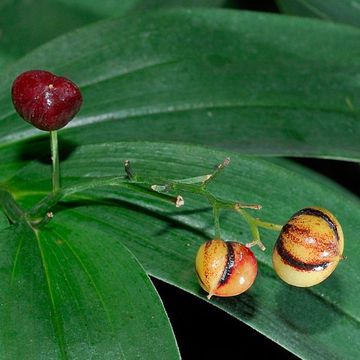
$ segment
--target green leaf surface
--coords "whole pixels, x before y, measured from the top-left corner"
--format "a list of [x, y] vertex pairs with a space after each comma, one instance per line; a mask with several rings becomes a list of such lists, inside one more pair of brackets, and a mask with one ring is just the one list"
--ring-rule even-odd
[[151, 358], [156, 358], [160, 347], [166, 359], [179, 359], [178, 351], [169, 322], [157, 293], [146, 274], [135, 258], [119, 241], [120, 234], [104, 232], [100, 223], [91, 228], [91, 237], [86, 229], [87, 223], [69, 228], [60, 222], [35, 232], [26, 222], [8, 227], [0, 232], [0, 260], [1, 266], [0, 319], [2, 324], [0, 334], [0, 359], [126, 359], [141, 358], [145, 353]]
[[360, 0], [283, 0], [276, 0], [277, 4], [282, 11], [288, 14], [292, 14], [300, 16], [319, 18], [325, 20], [338, 22], [360, 27]]
[[360, 29], [312, 20], [226, 10], [178, 10], [109, 20], [79, 30], [54, 40], [28, 55], [0, 74], [0, 141], [2, 146], [44, 134], [21, 121], [12, 108], [9, 90], [14, 79], [21, 71], [32, 68], [44, 68], [69, 77], [81, 86], [84, 97], [84, 105], [79, 115], [62, 133], [62, 140], [71, 144], [131, 140], [149, 140], [189, 142], [233, 149], [246, 154], [304, 156], [353, 160], [360, 160], [359, 133], [360, 84], [358, 80], [360, 71], [359, 51]]
[[62, 34], [91, 23], [110, 17], [119, 16], [123, 16], [129, 13], [137, 13], [166, 7], [217, 6], [223, 5], [224, 0], [199, 0], [195, 2], [187, 0], [170, 0], [172, 1], [156, 0], [147, 1], [141, 0], [108, 0], [104, 1], [90, 0], [3, 0], [0, 4], [0, 67], [7, 65], [12, 61], [20, 57], [42, 44]]
[[101, 4], [97, 1], [89, 1], [85, 2], [80, 0], [71, 1], [61, 0], [8, 0], [1, 3], [0, 8], [0, 26], [1, 30], [0, 45], [0, 67], [22, 56], [36, 47], [60, 35], [92, 22], [97, 21], [112, 15], [119, 15], [124, 14], [131, 5], [139, 2], [135, 0], [119, 1], [106, 1]]
[[[359, 201], [346, 191], [326, 179], [295, 165], [287, 168], [287, 162], [279, 161], [273, 162], [199, 147], [178, 145], [145, 143], [115, 143], [76, 147], [62, 164], [64, 185], [71, 185], [81, 180], [122, 174], [122, 165], [125, 158], [132, 161], [134, 171], [145, 176], [163, 176], [171, 178], [185, 178], [209, 173], [215, 164], [230, 156], [231, 164], [211, 186], [213, 193], [229, 200], [263, 204], [263, 210], [253, 214], [266, 221], [282, 224], [300, 208], [315, 205], [327, 208], [341, 221], [345, 235], [345, 254], [348, 258], [341, 263], [332, 276], [322, 284], [308, 289], [290, 287], [279, 280], [271, 267], [271, 249], [276, 238], [276, 232], [262, 231], [262, 238], [268, 248], [265, 252], [254, 250], [259, 262], [259, 274], [254, 286], [245, 294], [232, 298], [213, 298], [210, 302], [248, 324], [304, 359], [357, 359], [360, 355], [360, 309], [358, 305], [358, 296], [360, 289], [360, 270], [358, 241], [360, 210]], [[185, 207], [178, 209], [160, 200], [121, 188], [109, 187], [93, 192], [82, 193], [64, 202], [60, 208], [54, 210], [55, 216], [50, 224], [49, 231], [57, 231], [65, 237], [79, 234], [82, 239], [92, 239], [93, 251], [98, 256], [103, 254], [104, 242], [98, 238], [116, 238], [136, 256], [148, 273], [192, 293], [206, 301], [206, 295], [198, 285], [194, 270], [194, 257], [200, 244], [213, 236], [211, 210], [204, 199], [184, 193]], [[50, 186], [48, 173], [50, 165], [35, 159], [7, 183], [24, 206], [31, 206]], [[236, 213], [224, 212], [221, 221], [223, 238], [245, 243], [251, 240], [249, 231], [242, 219]]]

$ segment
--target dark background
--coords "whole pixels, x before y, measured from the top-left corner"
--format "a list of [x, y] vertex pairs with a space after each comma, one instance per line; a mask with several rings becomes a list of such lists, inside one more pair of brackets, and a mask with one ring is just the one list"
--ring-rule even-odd
[[[277, 360], [288, 359], [286, 360], [299, 359], [297, 357], [259, 333], [222, 311], [202, 300], [181, 290], [156, 279], [152, 279], [163, 301], [173, 327], [183, 359], [193, 359], [198, 357], [203, 359], [248, 358], [255, 359], [265, 354], [269, 357], [276, 356]], [[331, 160], [309, 159], [298, 158], [293, 160], [318, 172], [332, 179], [357, 195], [359, 195], [360, 164]], [[255, 11], [272, 12], [277, 13], [279, 11], [274, 1], [234, 0], [228, 0], [228, 7], [237, 8]]]

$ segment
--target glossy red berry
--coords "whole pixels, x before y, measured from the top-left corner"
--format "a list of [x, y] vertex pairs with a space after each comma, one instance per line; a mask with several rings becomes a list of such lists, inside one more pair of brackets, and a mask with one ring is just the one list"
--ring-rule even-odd
[[31, 70], [20, 74], [15, 80], [12, 87], [12, 100], [16, 110], [22, 118], [36, 127], [41, 130], [50, 131], [59, 129], [65, 126], [79, 111], [82, 103], [82, 96], [80, 90], [73, 82], [66, 78], [55, 75], [47, 71], [39, 70]]
[[213, 239], [201, 245], [197, 253], [196, 260], [196, 271], [199, 282], [202, 288], [209, 294], [208, 298], [214, 295], [222, 297], [226, 297], [238, 295], [250, 288], [255, 280], [257, 273], [257, 262], [255, 257], [251, 250], [245, 246], [237, 242], [228, 242], [218, 239]]

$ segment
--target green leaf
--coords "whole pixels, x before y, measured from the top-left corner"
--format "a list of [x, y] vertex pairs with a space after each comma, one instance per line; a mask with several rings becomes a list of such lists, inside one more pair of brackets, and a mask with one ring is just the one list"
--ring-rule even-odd
[[0, 230], [7, 228], [9, 226], [9, 222], [6, 216], [3, 212], [0, 212]]
[[43, 0], [31, 1], [23, 0], [19, 1], [15, 0], [10, 0], [3, 2], [0, 6], [0, 26], [2, 31], [0, 39], [0, 65], [4, 66], [7, 63], [22, 56], [34, 48], [55, 37], [79, 27], [112, 15], [121, 15], [133, 3], [138, 2], [134, 0], [122, 1], [104, 1], [101, 7], [99, 2], [93, 1], [86, 2], [77, 0], [71, 2], [64, 0]]
[[[83, 146], [75, 149], [62, 164], [64, 186], [86, 179], [122, 174], [122, 164], [125, 159], [131, 160], [135, 172], [148, 176], [164, 176], [172, 178], [186, 178], [205, 174], [226, 157], [231, 156], [231, 164], [211, 186], [212, 191], [217, 195], [229, 200], [263, 204], [263, 210], [254, 214], [264, 220], [282, 224], [300, 208], [313, 205], [328, 208], [341, 222], [345, 235], [345, 254], [347, 258], [327, 281], [313, 288], [293, 288], [283, 283], [276, 277], [271, 265], [271, 249], [277, 234], [266, 230], [261, 235], [268, 248], [265, 252], [254, 250], [259, 262], [259, 274], [254, 286], [245, 294], [232, 298], [212, 298], [211, 303], [238, 318], [304, 359], [342, 358], [355, 359], [360, 357], [359, 327], [360, 313], [358, 298], [360, 287], [360, 270], [358, 241], [360, 210], [359, 201], [343, 189], [320, 176], [294, 165], [287, 169], [287, 162], [281, 161], [273, 162], [192, 146], [144, 143], [115, 143]], [[198, 284], [194, 271], [194, 256], [200, 244], [214, 235], [210, 209], [204, 199], [184, 193], [185, 207], [178, 209], [158, 199], [120, 188], [111, 187], [74, 196], [57, 209], [50, 229], [61, 229], [63, 235], [81, 232], [81, 238], [94, 238], [101, 232], [111, 239], [121, 234], [118, 240], [137, 257], [148, 273], [186, 290], [207, 301], [206, 296]], [[51, 184], [48, 177], [49, 166], [38, 161], [33, 161], [8, 182], [24, 206], [31, 206]], [[248, 228], [236, 213], [224, 212], [221, 218], [222, 238], [246, 243], [251, 240]], [[94, 241], [94, 252], [99, 256], [103, 251], [104, 242]], [[346, 346], [350, 338], [352, 346]]]
[[139, 358], [146, 354], [151, 358], [156, 358], [160, 347], [166, 359], [178, 359], [179, 355], [169, 322], [156, 291], [142, 268], [131, 253], [119, 241], [121, 234], [103, 232], [100, 223], [91, 229], [91, 236], [85, 229], [88, 224], [83, 223], [74, 227], [55, 222], [43, 230], [35, 231], [26, 223], [11, 226], [0, 232], [0, 258], [1, 268], [0, 317], [2, 326], [0, 333], [0, 358], [5, 359], [84, 359], [97, 358], [102, 359]]
[[158, 0], [145, 1], [143, 0], [108, 0], [104, 1], [88, 0], [7, 0], [0, 3], [0, 26], [1, 30], [0, 43], [0, 66], [3, 66], [32, 50], [36, 47], [62, 34], [96, 21], [110, 17], [119, 16], [123, 16], [129, 13], [137, 13], [154, 9], [166, 7], [187, 6], [221, 6], [225, 0], [201, 0], [196, 2], [185, 0], [174, 0], [170, 1]]
[[360, 26], [360, 0], [343, 0], [341, 1], [335, 0], [275, 0], [281, 10], [285, 13], [309, 17], [316, 17], [324, 20], [340, 22], [356, 26]]
[[360, 29], [317, 21], [235, 11], [204, 10], [178, 11], [167, 12], [109, 20], [79, 30], [51, 42], [28, 55], [1, 74], [0, 87], [0, 140], [2, 146], [43, 134], [20, 120], [12, 108], [9, 92], [12, 81], [23, 69], [44, 68], [70, 77], [81, 86], [84, 96], [84, 106], [78, 117], [61, 134], [63, 141], [70, 143], [85, 143], [127, 140], [182, 141], [233, 149], [246, 154], [302, 156], [355, 160], [360, 160], [358, 141], [360, 130], [359, 112], [360, 104], [358, 75], [360, 70], [359, 55]]
[[[340, 159], [359, 160], [359, 112], [359, 30], [351, 27], [293, 18], [229, 11], [175, 11], [108, 20], [63, 36], [32, 52], [0, 74], [0, 181], [28, 208], [50, 189], [47, 137], [18, 118], [11, 105], [10, 92], [11, 83], [18, 73], [28, 68], [44, 68], [69, 77], [81, 85], [85, 101], [81, 113], [60, 135], [64, 186], [81, 180], [120, 174], [124, 159], [131, 159], [136, 170], [144, 174], [190, 178], [208, 173], [214, 164], [231, 154], [232, 164], [211, 187], [216, 194], [230, 199], [262, 203], [261, 219], [283, 223], [299, 208], [311, 205], [326, 206], [340, 219], [345, 231], [347, 260], [341, 263], [333, 276], [323, 284], [311, 289], [290, 288], [278, 281], [271, 268], [270, 249], [277, 235], [264, 231], [263, 238], [268, 247], [266, 254], [256, 251], [260, 264], [260, 273], [255, 285], [247, 294], [231, 299], [213, 299], [211, 303], [222, 308], [303, 358], [359, 358], [359, 254], [356, 239], [359, 232], [359, 202], [346, 192], [318, 176], [280, 161], [275, 163], [192, 146], [123, 143], [78, 147], [82, 144], [123, 140], [175, 140], [236, 149], [240, 152], [250, 154], [330, 157]], [[129, 304], [137, 306], [130, 339], [126, 328], [115, 328], [116, 335], [131, 354], [135, 333], [140, 339], [144, 353], [154, 354], [159, 347], [168, 349], [167, 359], [178, 356], [169, 326], [158, 298], [136, 258], [148, 273], [206, 299], [197, 282], [193, 268], [193, 259], [200, 243], [214, 235], [210, 208], [201, 199], [185, 195], [185, 208], [177, 209], [159, 199], [117, 188], [104, 188], [72, 197], [55, 209], [55, 218], [36, 236], [27, 225], [8, 228], [7, 219], [2, 218], [0, 241], [1, 287], [8, 290], [0, 293], [0, 320], [5, 326], [0, 336], [0, 352], [9, 349], [23, 357], [60, 354], [72, 356], [80, 348], [90, 352], [89, 346], [80, 340], [93, 336], [99, 356], [104, 358], [102, 344], [113, 350], [114, 339], [108, 326], [100, 336], [93, 335], [106, 320], [91, 283], [70, 249], [56, 243], [59, 234], [84, 255], [91, 275], [95, 279], [120, 327]], [[224, 238], [248, 242], [250, 236], [244, 222], [234, 214], [224, 214], [221, 220]], [[70, 303], [74, 292], [91, 312], [73, 319], [76, 303]], [[133, 270], [134, 282], [123, 269], [119, 259], [125, 259], [126, 268]], [[43, 259], [51, 263], [47, 282]], [[17, 253], [20, 261], [18, 267], [11, 267]], [[56, 260], [63, 256], [69, 268]], [[144, 324], [154, 324], [146, 334]], [[70, 287], [65, 279], [69, 279], [78, 287]], [[20, 281], [9, 286], [11, 277]], [[128, 293], [119, 299], [113, 294]], [[104, 264], [109, 266], [109, 272], [103, 272]], [[165, 341], [166, 346], [152, 340]], [[51, 302], [50, 287], [55, 300]], [[92, 355], [84, 352], [84, 359]], [[19, 242], [25, 247], [16, 248]]]

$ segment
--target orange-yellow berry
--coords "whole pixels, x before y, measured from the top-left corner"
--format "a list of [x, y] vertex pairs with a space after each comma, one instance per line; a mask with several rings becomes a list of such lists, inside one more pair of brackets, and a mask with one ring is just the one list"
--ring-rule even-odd
[[242, 244], [235, 242], [228, 242], [218, 239], [213, 239], [201, 245], [197, 253], [196, 260], [196, 272], [201, 286], [208, 294], [209, 300], [212, 295], [226, 297], [238, 295], [246, 291], [254, 283], [257, 273], [257, 262], [255, 257], [251, 250]]
[[276, 272], [280, 278], [288, 284], [300, 287], [308, 287], [318, 284], [327, 278], [335, 269], [343, 255], [344, 245], [344, 238], [341, 226], [337, 219], [328, 210], [316, 207], [309, 207], [296, 212], [283, 227], [273, 250], [273, 265]]

